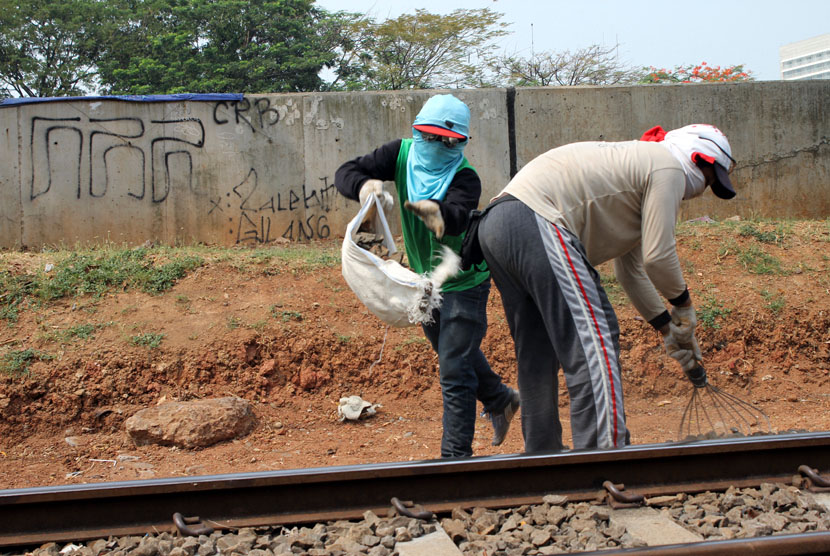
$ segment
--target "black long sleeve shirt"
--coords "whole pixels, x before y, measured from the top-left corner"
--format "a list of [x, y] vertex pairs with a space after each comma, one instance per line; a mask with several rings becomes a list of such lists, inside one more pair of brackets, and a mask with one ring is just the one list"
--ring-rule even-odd
[[[338, 169], [335, 174], [335, 186], [339, 192], [349, 199], [358, 200], [360, 188], [368, 179], [376, 179], [394, 182], [398, 156], [403, 141], [399, 139], [385, 144], [370, 153], [345, 162]], [[450, 184], [445, 197], [442, 201], [434, 200], [440, 207], [446, 235], [459, 235], [466, 230], [470, 211], [477, 208], [481, 193], [481, 180], [472, 168], [465, 168], [457, 172]]]

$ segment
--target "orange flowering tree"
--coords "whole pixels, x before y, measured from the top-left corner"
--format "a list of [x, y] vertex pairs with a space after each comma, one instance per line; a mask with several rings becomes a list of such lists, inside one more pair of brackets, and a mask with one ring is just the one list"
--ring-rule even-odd
[[754, 79], [752, 72], [744, 69], [743, 65], [737, 65], [724, 68], [709, 65], [704, 61], [697, 65], [676, 66], [673, 70], [661, 69], [652, 66], [643, 69], [645, 74], [639, 83], [686, 83], [750, 81]]

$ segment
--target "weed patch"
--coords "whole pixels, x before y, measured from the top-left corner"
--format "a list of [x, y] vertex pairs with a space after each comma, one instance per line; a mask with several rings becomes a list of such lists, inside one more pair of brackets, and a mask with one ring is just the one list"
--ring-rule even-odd
[[72, 326], [66, 329], [50, 332], [43, 335], [44, 340], [66, 343], [70, 343], [77, 340], [88, 340], [94, 337], [96, 330], [113, 323], [101, 324], [94, 324], [87, 323]]
[[29, 349], [9, 352], [0, 357], [0, 372], [14, 376], [23, 376], [28, 374], [30, 364], [34, 361], [39, 360], [41, 361], [54, 359], [54, 356], [38, 350]]
[[703, 328], [716, 330], [720, 328], [719, 319], [731, 313], [731, 309], [723, 307], [722, 303], [713, 296], [709, 295], [704, 297], [704, 302], [700, 307], [696, 309], [697, 318], [702, 324]]
[[0, 305], [0, 317], [10, 323], [15, 323], [18, 319], [20, 309], [27, 297], [32, 295], [35, 289], [35, 277], [27, 274], [14, 275], [7, 271], [0, 271]]
[[763, 289], [760, 293], [761, 297], [765, 300], [767, 309], [776, 314], [786, 305], [786, 301], [783, 295], [768, 291]]
[[400, 351], [405, 349], [408, 347], [415, 345], [428, 344], [427, 338], [423, 336], [412, 336], [402, 341], [399, 345], [395, 347], [395, 351]]
[[148, 249], [133, 249], [100, 254], [73, 253], [62, 263], [57, 265], [53, 279], [44, 279], [39, 290], [41, 297], [50, 300], [82, 294], [101, 295], [112, 289], [122, 289], [137, 288], [146, 293], [157, 294], [167, 290], [190, 270], [204, 264], [200, 257], [186, 257], [157, 266], [148, 258]]
[[89, 252], [73, 252], [52, 266], [49, 272], [14, 275], [7, 271], [0, 271], [0, 318], [13, 323], [17, 321], [21, 309], [25, 303], [48, 302], [63, 298], [90, 295], [97, 297], [114, 290], [123, 291], [134, 288], [150, 294], [159, 294], [169, 289], [189, 271], [205, 263], [199, 256], [183, 256], [158, 265], [155, 260], [159, 254], [145, 248], [117, 250], [105, 249]]
[[270, 309], [270, 313], [273, 318], [287, 322], [293, 320], [298, 322], [303, 320], [302, 313], [294, 311], [280, 310], [278, 306], [272, 306]]
[[745, 249], [741, 249], [737, 255], [737, 260], [745, 269], [754, 274], [784, 274], [780, 260], [766, 253], [758, 246], [754, 244]]
[[779, 246], [783, 246], [788, 231], [785, 225], [780, 223], [776, 225], [774, 231], [762, 231], [754, 222], [744, 222], [738, 229], [739, 236], [748, 237], [752, 237], [758, 241], [764, 243], [775, 244]]
[[161, 333], [143, 333], [131, 337], [130, 342], [134, 345], [143, 346], [151, 348], [155, 348], [159, 347], [165, 335]]

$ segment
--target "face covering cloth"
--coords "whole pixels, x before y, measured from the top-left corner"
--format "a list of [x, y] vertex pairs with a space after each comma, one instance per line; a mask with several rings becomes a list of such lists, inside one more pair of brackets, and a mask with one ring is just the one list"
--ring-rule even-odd
[[670, 151], [682, 166], [686, 177], [685, 189], [683, 199], [687, 200], [701, 195], [705, 189], [705, 177], [695, 162], [700, 158], [711, 163], [717, 161], [729, 169], [730, 161], [724, 158], [724, 153], [710, 140], [702, 138], [708, 136], [719, 137], [723, 136], [716, 127], [706, 124], [693, 124], [667, 132], [658, 126], [647, 131], [640, 140], [658, 142]]
[[[428, 199], [443, 200], [454, 176], [463, 159], [463, 153], [467, 140], [450, 148], [441, 141], [425, 141], [421, 132], [413, 128], [413, 145], [407, 161], [407, 195], [411, 202]], [[451, 95], [435, 95], [426, 102], [412, 125], [431, 125], [444, 128], [449, 128], [468, 137], [470, 114], [469, 108], [462, 101]]]

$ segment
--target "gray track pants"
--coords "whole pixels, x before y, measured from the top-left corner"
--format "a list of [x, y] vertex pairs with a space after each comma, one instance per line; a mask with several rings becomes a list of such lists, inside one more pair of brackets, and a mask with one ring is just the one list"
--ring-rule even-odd
[[599, 274], [588, 262], [581, 242], [572, 234], [540, 217], [518, 200], [509, 200], [491, 208], [479, 226], [479, 240], [493, 279], [500, 292], [516, 351], [521, 405], [522, 428], [526, 452], [562, 450], [562, 429], [558, 412], [558, 367], [562, 366], [570, 399], [571, 424], [574, 449], [622, 447], [630, 441], [626, 426], [619, 363], [619, 329], [615, 313], [600, 283]]

